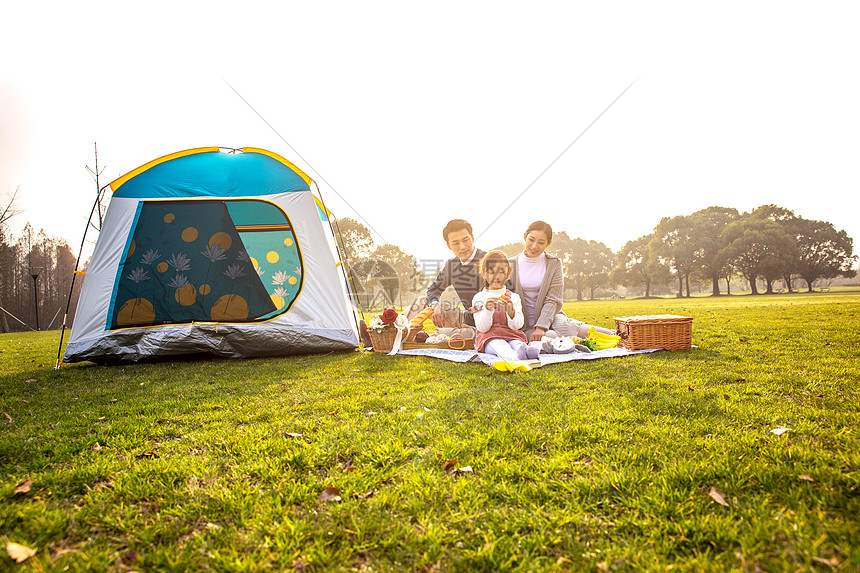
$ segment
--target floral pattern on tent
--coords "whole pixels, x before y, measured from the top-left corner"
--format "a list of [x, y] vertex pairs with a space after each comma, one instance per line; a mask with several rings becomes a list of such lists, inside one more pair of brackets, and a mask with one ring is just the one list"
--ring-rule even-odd
[[303, 269], [301, 253], [288, 217], [280, 208], [269, 201], [251, 200], [144, 201], [136, 220], [124, 264], [120, 266], [116, 290], [112, 300], [111, 329], [152, 325], [198, 322], [245, 322], [263, 320], [287, 312], [301, 290]]

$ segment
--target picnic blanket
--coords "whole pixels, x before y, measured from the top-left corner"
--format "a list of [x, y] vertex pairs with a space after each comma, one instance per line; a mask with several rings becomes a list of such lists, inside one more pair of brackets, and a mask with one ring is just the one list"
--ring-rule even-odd
[[[497, 356], [470, 350], [426, 349], [399, 350], [397, 355], [423, 356], [442, 359], [460, 363], [473, 362], [482, 362], [488, 365], [504, 370], [515, 370], [510, 365], [522, 364], [506, 362]], [[541, 354], [533, 366], [541, 366], [579, 360], [592, 360], [605, 358], [618, 357], [655, 352], [658, 349], [649, 349], [633, 351], [617, 347], [588, 353], [582, 352], [577, 352], [566, 354]], [[526, 361], [527, 365], [533, 361]]]

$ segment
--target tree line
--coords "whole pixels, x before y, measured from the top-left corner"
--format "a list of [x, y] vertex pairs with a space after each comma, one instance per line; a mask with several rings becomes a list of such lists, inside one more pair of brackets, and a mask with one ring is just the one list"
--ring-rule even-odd
[[[773, 293], [778, 285], [792, 293], [802, 285], [810, 292], [817, 283], [840, 276], [850, 278], [856, 276], [855, 264], [859, 258], [853, 254], [853, 241], [844, 230], [836, 230], [830, 222], [806, 219], [785, 208], [771, 204], [743, 213], [733, 208], [712, 206], [690, 214], [662, 218], [650, 234], [629, 241], [616, 253], [602, 242], [571, 237], [564, 231], [554, 233], [552, 244], [546, 251], [560, 258], [564, 268], [566, 288], [575, 292], [577, 300], [594, 297], [597, 290], [622, 286], [647, 297], [656, 289], [676, 285], [676, 297], [691, 297], [691, 283], [708, 285], [713, 295], [722, 295], [721, 284], [725, 284], [725, 294], [731, 294], [731, 280], [743, 279], [753, 294]], [[387, 271], [391, 285], [398, 280], [411, 295], [418, 294], [433, 269], [422, 269], [415, 258], [394, 245], [375, 246], [368, 228], [347, 217], [339, 221], [339, 245], [349, 268], [356, 269], [356, 261], [381, 261], [391, 266]], [[351, 282], [366, 290], [385, 283], [360, 272], [353, 272]], [[524, 245], [520, 242], [495, 247], [510, 256], [519, 255]]]
[[[43, 229], [38, 234], [28, 222], [19, 237], [15, 240], [4, 226], [0, 225], [0, 332], [4, 333], [31, 330], [45, 330], [59, 328], [62, 324], [76, 263], [76, 257], [66, 240], [48, 236]], [[75, 291], [67, 322], [70, 326], [74, 313], [75, 305], [82, 281], [78, 279], [75, 283]]]
[[[802, 285], [810, 292], [819, 281], [856, 275], [852, 238], [828, 222], [806, 219], [783, 207], [770, 204], [742, 213], [733, 208], [709, 207], [687, 215], [662, 218], [651, 233], [626, 243], [616, 254], [602, 242], [571, 237], [564, 231], [556, 232], [548, 252], [561, 258], [564, 267], [566, 288], [574, 290], [577, 299], [594, 298], [597, 290], [621, 286], [648, 297], [658, 288], [674, 284], [677, 296], [691, 296], [691, 284], [709, 284], [713, 295], [720, 295], [722, 282], [730, 295], [732, 279], [742, 278], [753, 294], [773, 293], [778, 284], [791, 293]], [[37, 233], [28, 222], [19, 238], [11, 236], [5, 224], [15, 213], [12, 200], [0, 214], [0, 332], [55, 328], [61, 326], [76, 264], [75, 254], [65, 240], [48, 236], [43, 229]], [[337, 240], [358, 304], [402, 304], [423, 291], [436, 269], [423, 267], [416, 258], [394, 244], [376, 245], [368, 228], [351, 218], [342, 218], [335, 225]], [[512, 257], [522, 252], [523, 243], [513, 243], [496, 247]], [[71, 325], [82, 280], [76, 281], [67, 324]]]

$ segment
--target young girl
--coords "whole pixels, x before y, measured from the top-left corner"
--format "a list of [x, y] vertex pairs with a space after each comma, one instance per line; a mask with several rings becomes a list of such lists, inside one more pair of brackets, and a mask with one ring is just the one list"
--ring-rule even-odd
[[474, 296], [472, 303], [473, 314], [477, 331], [476, 338], [476, 350], [498, 356], [506, 361], [533, 359], [538, 357], [540, 349], [532, 346], [528, 346], [525, 334], [519, 330], [523, 325], [524, 319], [520, 297], [506, 288], [506, 283], [512, 272], [511, 266], [505, 254], [497, 250], [492, 250], [483, 258], [480, 269], [484, 288]]

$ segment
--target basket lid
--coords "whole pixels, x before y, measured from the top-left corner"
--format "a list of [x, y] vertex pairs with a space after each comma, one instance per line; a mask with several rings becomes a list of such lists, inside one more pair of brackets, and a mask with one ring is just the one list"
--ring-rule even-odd
[[692, 317], [687, 317], [678, 315], [664, 314], [659, 315], [639, 315], [616, 317], [613, 320], [630, 323], [633, 322], [681, 322], [692, 321]]

